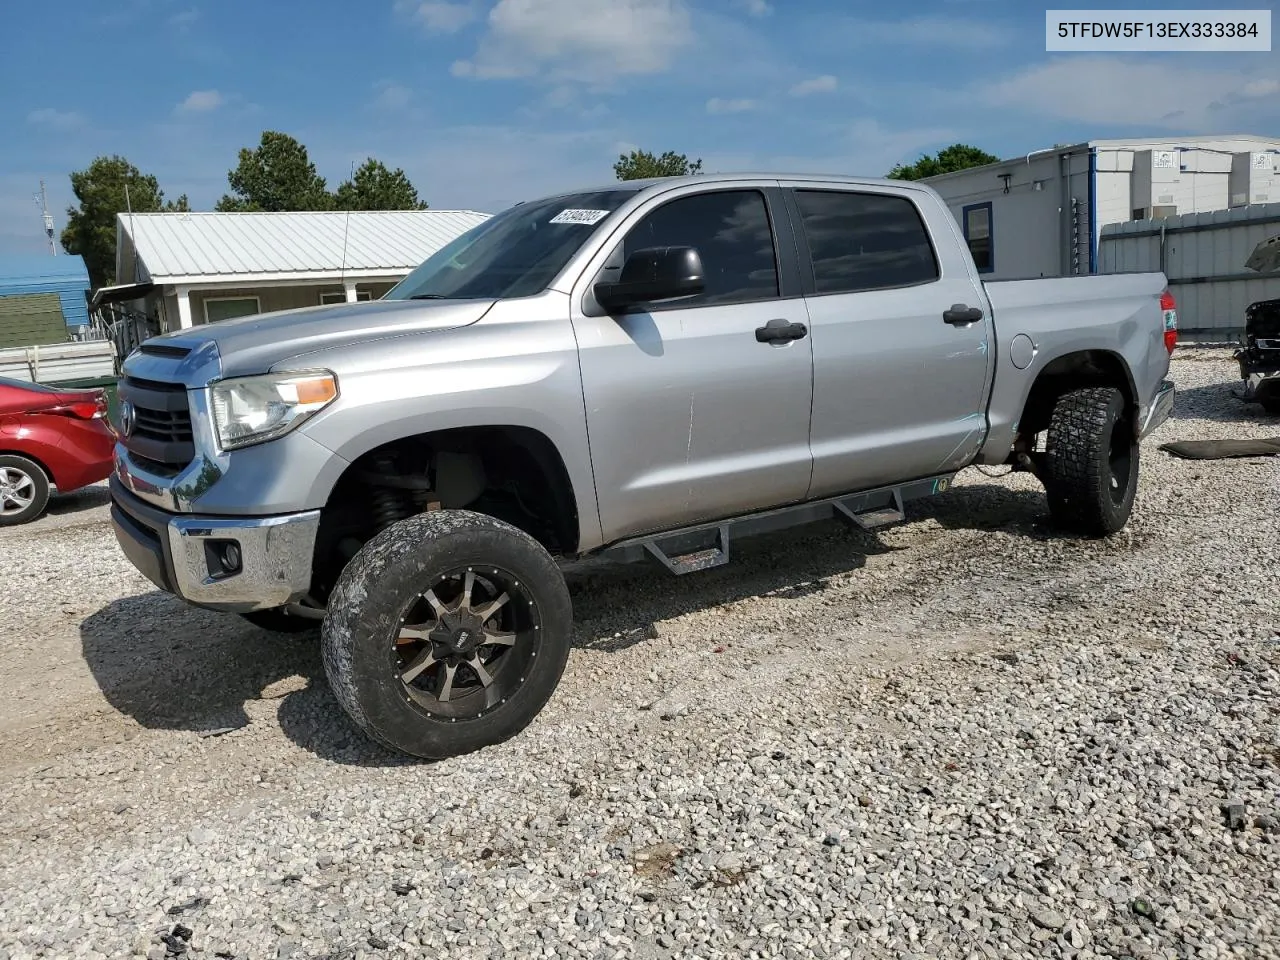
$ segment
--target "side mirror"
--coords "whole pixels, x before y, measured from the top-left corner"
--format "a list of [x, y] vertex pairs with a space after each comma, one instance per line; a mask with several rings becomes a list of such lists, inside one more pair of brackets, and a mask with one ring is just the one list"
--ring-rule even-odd
[[699, 294], [705, 289], [704, 274], [700, 256], [696, 248], [687, 246], [647, 248], [635, 251], [626, 260], [618, 280], [597, 282], [593, 288], [595, 299], [605, 309], [614, 312], [639, 304]]

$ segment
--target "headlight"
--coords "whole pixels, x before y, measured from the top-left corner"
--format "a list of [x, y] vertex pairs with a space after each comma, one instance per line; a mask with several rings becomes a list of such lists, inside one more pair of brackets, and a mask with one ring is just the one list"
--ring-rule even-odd
[[243, 447], [273, 439], [286, 433], [329, 404], [338, 396], [337, 379], [331, 372], [319, 372], [271, 374], [218, 381], [210, 387], [211, 406], [216, 434], [220, 448], [227, 450]]

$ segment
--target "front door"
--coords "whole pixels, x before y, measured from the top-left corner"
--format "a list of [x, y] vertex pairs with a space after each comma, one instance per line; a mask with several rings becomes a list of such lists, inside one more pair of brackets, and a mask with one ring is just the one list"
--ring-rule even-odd
[[605, 542], [803, 500], [810, 480], [809, 434], [812, 368], [811, 338], [761, 342], [756, 331], [772, 323], [809, 324], [804, 301], [779, 268], [774, 223], [786, 214], [765, 197], [780, 195], [764, 184], [711, 191], [692, 187], [635, 212], [601, 270], [587, 275], [591, 282], [618, 268], [629, 253], [647, 247], [685, 245], [699, 249], [707, 283], [703, 294], [613, 316], [586, 316], [576, 302], [573, 320], [578, 339], [590, 448]]

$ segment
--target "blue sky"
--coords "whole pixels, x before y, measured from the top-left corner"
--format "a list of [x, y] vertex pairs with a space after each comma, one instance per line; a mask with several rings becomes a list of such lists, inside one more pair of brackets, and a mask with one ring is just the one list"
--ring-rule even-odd
[[282, 129], [303, 141], [332, 188], [367, 155], [404, 168], [432, 207], [494, 210], [549, 191], [609, 181], [617, 155], [634, 146], [701, 157], [708, 171], [754, 169], [882, 174], [896, 163], [960, 140], [1009, 157], [1062, 142], [1101, 137], [1227, 133], [1280, 134], [1280, 70], [1276, 54], [1045, 54], [1044, 7], [1017, 0], [925, 0], [909, 5], [828, 0], [179, 0], [48, 0], [40, 4], [6, 4], [0, 65], [0, 252], [40, 252], [44, 241], [34, 195], [43, 176], [59, 230], [72, 197], [68, 175], [102, 153], [120, 153], [159, 180], [169, 198], [186, 192], [197, 209], [208, 209], [224, 191], [238, 148], [255, 144], [263, 129]]

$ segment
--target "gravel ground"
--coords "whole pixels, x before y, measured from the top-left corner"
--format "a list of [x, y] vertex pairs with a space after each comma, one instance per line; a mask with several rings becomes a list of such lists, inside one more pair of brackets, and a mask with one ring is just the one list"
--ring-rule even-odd
[[0, 533], [0, 733], [0, 960], [41, 957], [550, 957], [1280, 958], [1280, 644], [1277, 590], [1277, 463], [1271, 459], [1183, 462], [1157, 450], [1160, 440], [1277, 435], [1280, 425], [1231, 397], [1234, 371], [1224, 351], [1181, 350], [1173, 369], [1181, 392], [1174, 417], [1144, 449], [1139, 504], [1129, 530], [1105, 543], [1064, 540], [1048, 530], [1043, 497], [1030, 479], [966, 472], [952, 493], [914, 506], [908, 523], [867, 536], [829, 524], [741, 543], [729, 568], [675, 580], [645, 566], [575, 575], [576, 645], [561, 689], [536, 724], [510, 744], [432, 766], [387, 756], [351, 730], [326, 688], [314, 637], [274, 638], [234, 618], [189, 609], [156, 592], [117, 554], [99, 490], [90, 490], [31, 527]]

